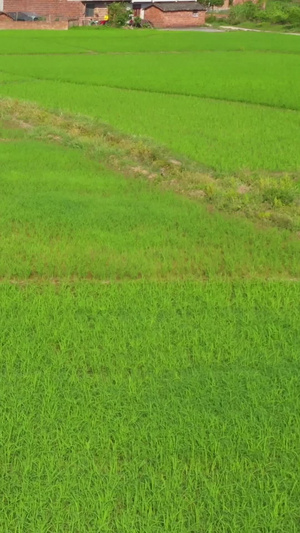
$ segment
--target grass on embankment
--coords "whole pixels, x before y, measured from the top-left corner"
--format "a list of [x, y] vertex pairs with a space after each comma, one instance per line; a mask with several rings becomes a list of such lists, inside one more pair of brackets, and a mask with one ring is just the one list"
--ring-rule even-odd
[[206, 204], [211, 209], [215, 208], [224, 212], [248, 217], [253, 220], [292, 230], [296, 232], [300, 230], [299, 177], [296, 173], [273, 173], [265, 171], [249, 172], [240, 171], [233, 174], [213, 173], [203, 169], [200, 165], [186, 158], [182, 161], [175, 160], [171, 151], [135, 136], [127, 136], [112, 128], [88, 117], [77, 116], [48, 111], [36, 105], [11, 99], [1, 99], [0, 117], [14, 127], [29, 128], [30, 138], [72, 147], [81, 148], [84, 152], [98, 161], [105, 162], [105, 166], [129, 177], [138, 176], [163, 189], [170, 189]]
[[300, 277], [300, 241], [286, 231], [258, 229], [246, 220], [226, 218], [220, 214], [208, 212], [203, 205], [168, 192], [163, 193], [142, 178], [125, 179], [107, 170], [99, 160], [86, 158], [84, 151], [39, 142], [26, 138], [11, 142], [1, 142], [0, 162], [2, 170], [0, 203], [2, 216], [0, 223], [1, 239], [0, 278], [36, 278], [43, 277], [119, 279], [153, 278], [170, 279], [186, 277], [208, 279], [215, 278]]
[[300, 112], [234, 102], [217, 101], [191, 96], [163, 94], [61, 82], [33, 79], [15, 83], [0, 85], [0, 95], [37, 103], [47, 109], [89, 116], [118, 129], [124, 133], [151, 140], [170, 149], [174, 152], [198, 162], [205, 168], [228, 174], [241, 171], [251, 171], [300, 172], [299, 134]]
[[104, 533], [208, 533], [264, 531], [297, 532], [299, 500], [299, 397], [299, 285], [285, 283], [219, 284], [176, 283], [170, 284], [142, 283], [102, 286], [79, 282], [75, 285], [18, 287], [5, 284], [0, 285], [1, 370], [0, 385], [2, 439], [0, 527], [2, 531], [100, 531]]

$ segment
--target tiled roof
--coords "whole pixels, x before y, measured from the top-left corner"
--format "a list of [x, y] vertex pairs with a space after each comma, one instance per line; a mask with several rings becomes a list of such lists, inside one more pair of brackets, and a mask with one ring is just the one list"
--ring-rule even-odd
[[153, 6], [159, 9], [164, 12], [188, 11], [206, 11], [207, 8], [204, 6], [195, 1], [196, 2], [156, 2], [148, 6], [147, 7], [146, 9], [151, 7]]

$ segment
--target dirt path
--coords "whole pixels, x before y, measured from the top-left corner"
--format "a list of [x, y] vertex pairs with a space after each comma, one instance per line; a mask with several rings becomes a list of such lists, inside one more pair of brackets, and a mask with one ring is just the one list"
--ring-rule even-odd
[[246, 28], [234, 26], [220, 26], [221, 29], [225, 31], [237, 31], [252, 32], [263, 33], [278, 34], [289, 35], [300, 36], [300, 33], [290, 32], [279, 32], [267, 30], [263, 30], [257, 29]]

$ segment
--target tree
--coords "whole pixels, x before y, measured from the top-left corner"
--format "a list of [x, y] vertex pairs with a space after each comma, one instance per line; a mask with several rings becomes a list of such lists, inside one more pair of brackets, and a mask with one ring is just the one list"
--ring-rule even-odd
[[212, 7], [214, 6], [218, 7], [222, 7], [224, 3], [224, 0], [198, 0], [199, 3], [208, 7]]
[[128, 4], [123, 3], [119, 2], [112, 2], [108, 7], [109, 24], [112, 26], [119, 27], [124, 26], [129, 20], [131, 13], [131, 11]]

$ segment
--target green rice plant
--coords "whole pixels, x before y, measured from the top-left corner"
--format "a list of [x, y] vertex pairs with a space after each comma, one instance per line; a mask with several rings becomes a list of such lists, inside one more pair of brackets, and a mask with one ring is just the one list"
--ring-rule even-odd
[[94, 531], [129, 533], [134, 531], [182, 533], [201, 532], [297, 531], [299, 492], [299, 330], [298, 323], [300, 295], [298, 283], [134, 283], [98, 285], [91, 281], [65, 284], [0, 285], [1, 370], [0, 375], [1, 423], [0, 528], [4, 531]]
[[[299, 110], [278, 109], [273, 106], [298, 107], [297, 92], [294, 88], [283, 96], [293, 78], [279, 82], [279, 61], [270, 54], [262, 59], [261, 50], [284, 51], [287, 64], [296, 66], [300, 42], [288, 36], [256, 35], [203, 35], [195, 32], [1, 32], [1, 65], [0, 94], [41, 104], [41, 108], [2, 100], [0, 125], [0, 532], [248, 533], [253, 531], [297, 532], [299, 523], [299, 312], [300, 312], [300, 240], [288, 230], [296, 218], [299, 166]], [[253, 79], [253, 99], [270, 105], [218, 101], [218, 90], [235, 100], [251, 98], [246, 69], [234, 66], [234, 56], [218, 52], [213, 62], [226, 84], [207, 65], [211, 56], [202, 50], [257, 50], [257, 78]], [[257, 197], [262, 218], [278, 219], [276, 223], [288, 229], [258, 227], [245, 219], [218, 213], [214, 206], [228, 201], [228, 211], [249, 193], [249, 210]], [[89, 53], [122, 52], [122, 59], [111, 59], [120, 88], [102, 87], [92, 66], [103, 65], [102, 79], [109, 85], [114, 81], [106, 61]], [[202, 64], [207, 87], [199, 75], [173, 83], [180, 94], [169, 94], [173, 69], [177, 73], [186, 60], [185, 74]], [[171, 175], [180, 191], [182, 177], [191, 174], [189, 199], [161, 189]], [[221, 67], [223, 59], [231, 73], [242, 73], [236, 91]], [[150, 171], [132, 167], [139, 159], [153, 171], [161, 188], [153, 186]], [[211, 192], [211, 205], [198, 202], [194, 191]], [[235, 53], [245, 59], [253, 75], [255, 54]], [[195, 51], [195, 56], [180, 53], [176, 61], [171, 53], [153, 55], [153, 52]], [[145, 57], [145, 66], [134, 78], [133, 68]], [[55, 62], [44, 54], [69, 54], [68, 61], [58, 56]], [[153, 80], [146, 73], [156, 57], [158, 71], [152, 70]], [[199, 163], [176, 161], [177, 152]], [[48, 74], [39, 59], [33, 59], [30, 53], [43, 55]], [[124, 60], [124, 52], [143, 52]], [[5, 54], [23, 55], [22, 62]], [[263, 72], [270, 55], [270, 72]], [[199, 167], [215, 169], [201, 173]]]
[[19, 81], [21, 79], [20, 77], [13, 74], [8, 73], [1, 71], [0, 72], [0, 84], [3, 84], [13, 82], [17, 80]]
[[[285, 44], [291, 42], [288, 36], [279, 36], [277, 53], [262, 53], [264, 41], [272, 51], [273, 36], [197, 35], [186, 33], [176, 35], [177, 42], [187, 46], [179, 53], [153, 54], [157, 43], [174, 47], [174, 38], [170, 32], [136, 32], [131, 36], [126, 32], [109, 31], [98, 37], [91, 32], [65, 33], [66, 47], [78, 35], [78, 44], [100, 41], [106, 51], [123, 50], [120, 54], [50, 56], [36, 48], [37, 57], [30, 56], [30, 61], [24, 61], [24, 56], [2, 57], [1, 68], [4, 76], [22, 76], [22, 83], [13, 82], [0, 85], [0, 94], [38, 102], [50, 109], [58, 109], [92, 116], [126, 133], [149, 138], [177, 153], [198, 161], [205, 167], [223, 173], [252, 170], [299, 171], [299, 112], [281, 111], [277, 107], [299, 110], [299, 58], [296, 39], [293, 53], [286, 54]], [[134, 53], [127, 53], [126, 44], [135, 45]], [[58, 33], [55, 41], [62, 43], [62, 35]], [[51, 43], [50, 37], [43, 37], [42, 42]], [[147, 45], [142, 57], [137, 51], [144, 50], [143, 43]], [[223, 41], [231, 45], [221, 50]], [[245, 43], [245, 48], [237, 48], [239, 42]], [[235, 42], [234, 51], [229, 51]], [[230, 135], [227, 129], [230, 122]], [[261, 47], [257, 53], [259, 42]]]
[[34, 56], [27, 62], [22, 56], [2, 58], [1, 67], [3, 71], [38, 80], [47, 80], [67, 82], [86, 86], [109, 87], [175, 95], [197, 96], [224, 100], [263, 104], [268, 106], [295, 109], [300, 110], [299, 88], [300, 84], [300, 55], [248, 52], [211, 51], [198, 54], [191, 52], [185, 52], [178, 54], [164, 54], [150, 53], [144, 54], [142, 60], [139, 53], [106, 55], [71, 56]]
[[139, 54], [122, 54], [110, 56], [105, 55], [75, 56], [71, 62], [69, 56], [56, 57], [52, 56], [45, 57], [41, 56], [32, 57], [29, 63], [25, 62], [21, 56], [17, 58], [6, 57], [2, 59], [1, 68], [5, 71], [41, 80], [53, 80], [73, 83], [77, 85], [113, 87], [123, 89], [137, 89], [141, 91], [174, 95], [199, 96], [224, 100], [263, 104], [273, 107], [300, 109], [299, 89], [300, 85], [300, 56], [295, 54], [288, 55], [268, 53], [215, 51], [196, 54], [192, 52], [177, 54], [160, 54], [148, 53], [141, 59]]
[[[157, 94], [101, 87], [87, 86], [58, 82], [40, 81], [0, 87], [0, 94], [4, 96], [18, 97], [24, 100], [37, 102], [49, 109], [60, 110], [95, 117], [102, 123], [107, 123], [122, 132], [136, 136], [138, 143], [139, 137], [151, 139], [180, 155], [186, 156], [201, 163], [203, 167], [224, 173], [250, 170], [299, 171], [300, 165], [299, 138], [299, 112], [268, 108], [232, 102], [225, 102], [178, 95]], [[137, 114], [137, 109], [143, 110]]]
[[190, 32], [173, 32], [150, 30], [146, 30], [142, 32], [129, 32], [125, 30], [117, 30], [106, 27], [104, 32], [83, 28], [79, 29], [75, 28], [70, 31], [50, 31], [44, 32], [28, 30], [23, 32], [18, 30], [1, 31], [1, 44], [0, 55], [53, 54], [67, 54], [71, 55], [94, 52], [108, 53], [115, 52], [151, 52], [156, 51], [165, 52], [198, 51], [209, 50], [265, 51], [293, 53], [300, 53], [299, 43], [297, 38], [288, 35], [272, 34], [254, 34], [240, 32], [236, 33], [230, 32], [222, 34]]

